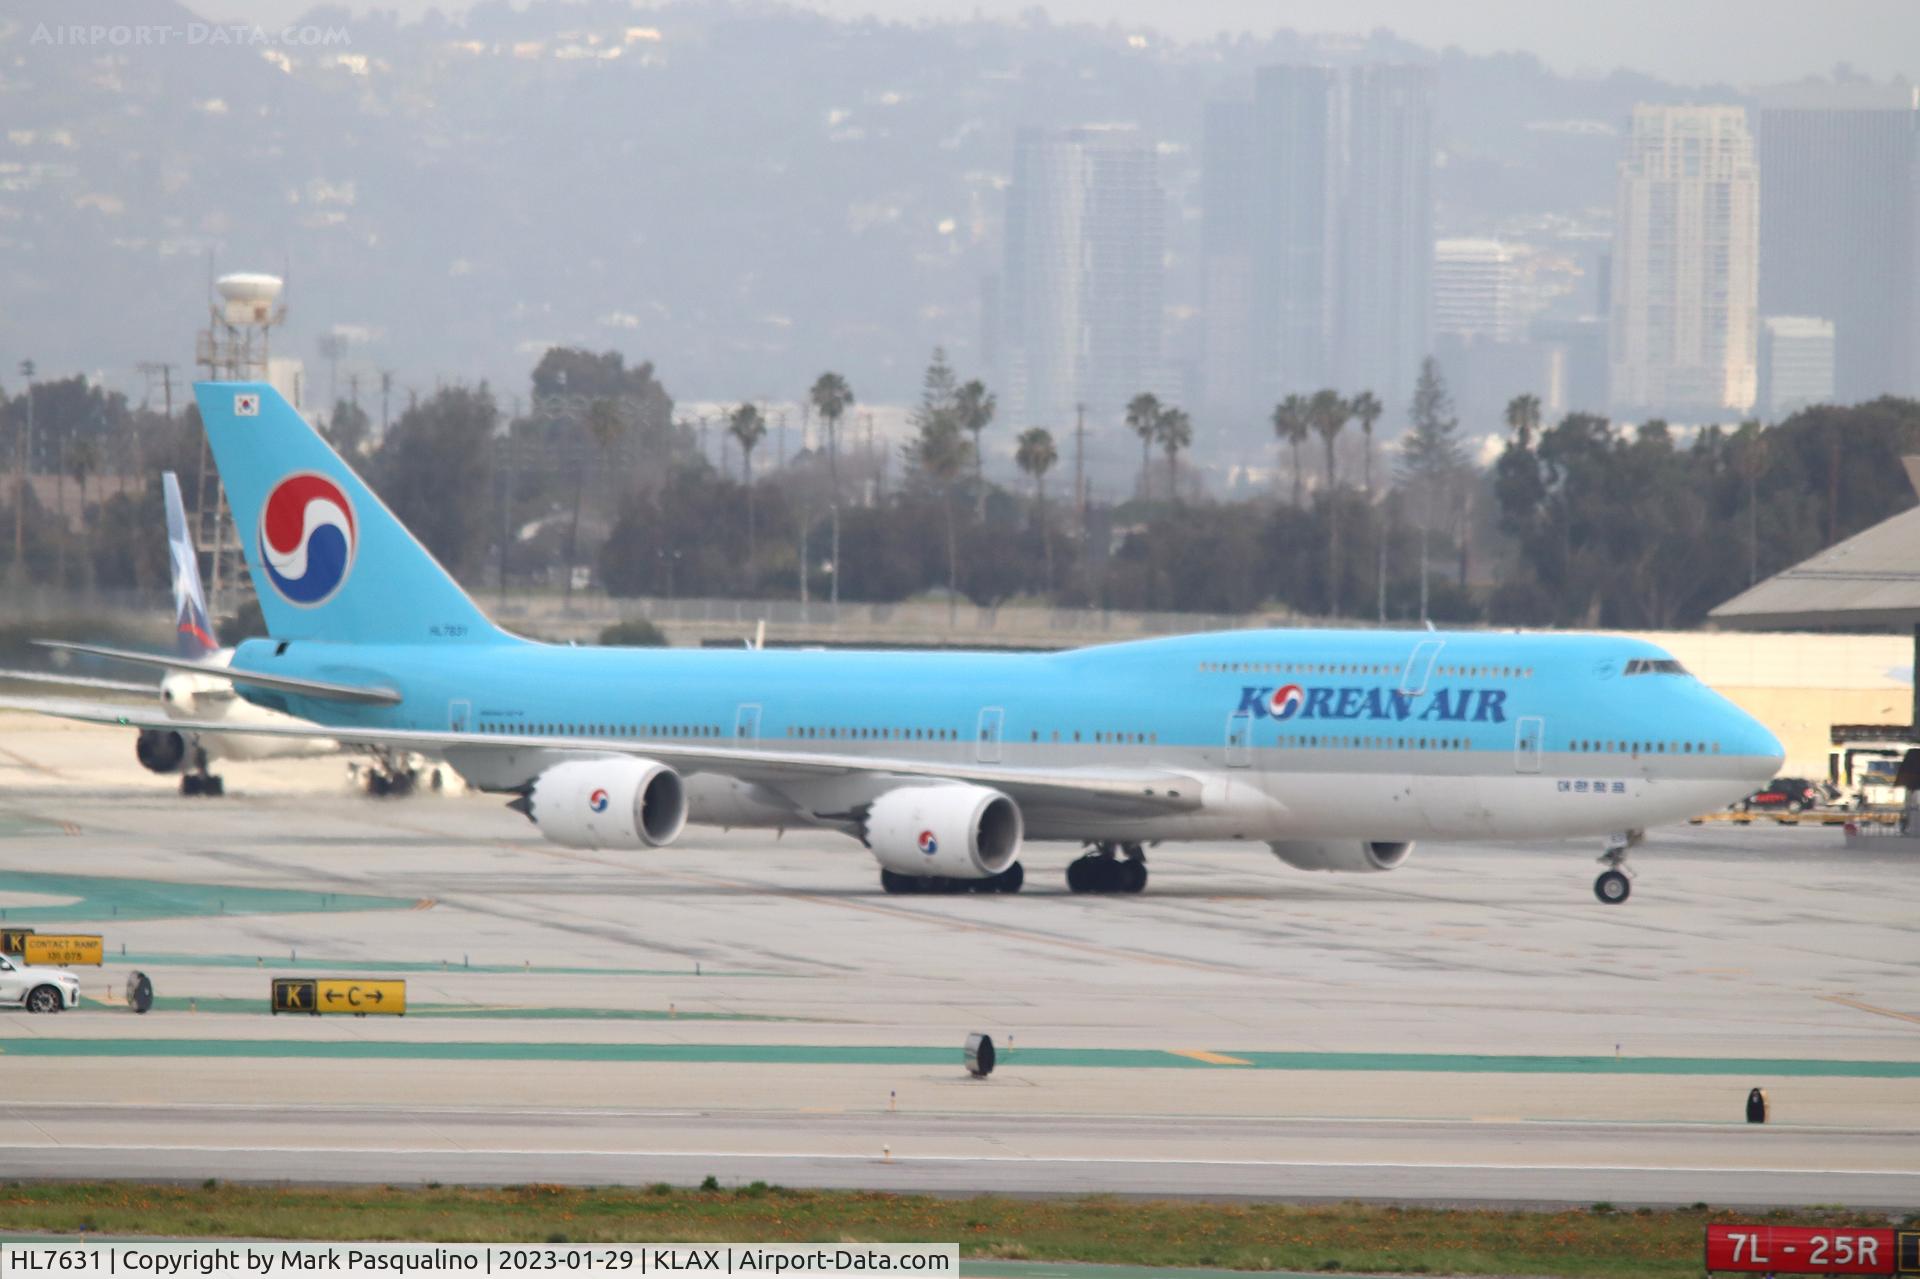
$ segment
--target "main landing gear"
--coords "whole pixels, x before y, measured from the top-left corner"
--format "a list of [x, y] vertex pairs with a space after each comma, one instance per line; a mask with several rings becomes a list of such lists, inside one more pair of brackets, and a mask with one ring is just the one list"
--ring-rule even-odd
[[964, 893], [1018, 893], [1024, 883], [1024, 868], [1018, 861], [1004, 871], [982, 879], [965, 879], [931, 876], [913, 876], [885, 869], [881, 869], [881, 885], [887, 894], [907, 894], [922, 893], [941, 894]]
[[1627, 858], [1629, 850], [1643, 841], [1644, 831], [1634, 830], [1610, 834], [1606, 847], [1597, 861], [1607, 868], [1595, 879], [1594, 890], [1597, 899], [1604, 904], [1616, 905], [1627, 901], [1631, 890], [1630, 873], [1627, 869]]
[[193, 766], [181, 776], [180, 792], [183, 796], [198, 797], [218, 797], [224, 794], [223, 778], [210, 772], [210, 761], [206, 751], [197, 745], [193, 749]]
[[1140, 893], [1147, 886], [1148, 874], [1144, 849], [1139, 843], [1117, 844], [1113, 842], [1100, 842], [1092, 845], [1089, 851], [1068, 864], [1066, 875], [1068, 887], [1073, 893]]

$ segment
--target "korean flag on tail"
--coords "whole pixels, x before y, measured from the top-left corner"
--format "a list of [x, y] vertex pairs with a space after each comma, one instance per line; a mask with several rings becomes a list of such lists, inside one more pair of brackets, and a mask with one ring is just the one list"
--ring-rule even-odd
[[233, 410], [235, 417], [258, 417], [260, 410], [260, 396], [256, 393], [235, 393]]

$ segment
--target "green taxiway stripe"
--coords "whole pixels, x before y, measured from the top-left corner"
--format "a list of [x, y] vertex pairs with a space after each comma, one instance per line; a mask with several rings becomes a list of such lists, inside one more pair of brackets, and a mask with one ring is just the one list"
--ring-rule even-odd
[[[958, 1049], [908, 1046], [644, 1043], [157, 1038], [51, 1038], [20, 1036], [0, 1040], [0, 1054], [12, 1056], [77, 1057], [282, 1058], [350, 1060], [462, 1060], [709, 1063], [817, 1065], [948, 1066], [960, 1061]], [[1285, 1071], [1446, 1073], [1453, 1074], [1709, 1075], [1776, 1077], [1920, 1078], [1920, 1062], [1749, 1058], [1647, 1058], [1504, 1056], [1460, 1054], [1331, 1053], [1238, 1053], [1248, 1067], [1217, 1067], [1166, 1050], [1029, 1048], [999, 1058], [1008, 1068], [1084, 1068], [1259, 1069]]]
[[281, 973], [294, 972], [395, 974], [410, 973], [456, 973], [644, 977], [786, 977], [794, 974], [746, 970], [633, 968], [530, 964], [474, 963], [431, 960], [336, 959], [306, 957], [296, 958], [232, 954], [151, 953], [107, 954], [107, 960], [117, 966], [142, 967], [248, 968]]
[[[805, 1020], [764, 1015], [701, 1011], [432, 1003], [413, 1003], [408, 1007], [408, 1017], [525, 1020], [722, 1021], [781, 1022]], [[155, 1012], [183, 1012], [273, 1015], [267, 997], [211, 997], [157, 996], [152, 1006]], [[122, 1001], [106, 1002], [83, 996], [83, 1007], [110, 1010], [126, 1008]]]
[[0, 922], [30, 926], [43, 922], [85, 921], [100, 925], [111, 921], [210, 916], [412, 909], [422, 904], [414, 898], [198, 884], [130, 878], [0, 870], [0, 895], [14, 892], [76, 899], [62, 904], [0, 908]]

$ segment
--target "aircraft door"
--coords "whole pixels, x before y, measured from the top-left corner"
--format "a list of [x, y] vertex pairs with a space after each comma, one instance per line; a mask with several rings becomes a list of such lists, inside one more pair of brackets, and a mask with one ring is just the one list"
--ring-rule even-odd
[[1541, 717], [1523, 716], [1516, 719], [1515, 754], [1514, 768], [1517, 773], [1540, 773], [1544, 731], [1544, 722]]
[[737, 707], [735, 736], [738, 741], [745, 742], [756, 741], [760, 736], [761, 705], [757, 704], [742, 704]]
[[1439, 640], [1423, 640], [1416, 645], [1403, 670], [1399, 686], [1399, 692], [1416, 696], [1424, 693], [1433, 668], [1444, 643]]
[[1246, 711], [1238, 711], [1230, 715], [1227, 723], [1225, 761], [1229, 768], [1245, 768], [1251, 765], [1252, 733], [1252, 715]]
[[999, 707], [986, 707], [980, 711], [978, 725], [977, 750], [977, 761], [981, 763], [1000, 763], [1002, 758], [1002, 737], [1004, 721], [1004, 709]]
[[471, 702], [464, 700], [455, 700], [449, 702], [448, 719], [449, 732], [460, 733], [470, 732], [472, 727]]

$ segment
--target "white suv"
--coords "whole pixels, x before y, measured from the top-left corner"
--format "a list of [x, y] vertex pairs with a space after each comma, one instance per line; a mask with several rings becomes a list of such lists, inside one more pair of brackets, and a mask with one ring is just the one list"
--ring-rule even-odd
[[0, 955], [0, 1006], [19, 1005], [31, 1012], [50, 1013], [78, 1007], [80, 1000], [80, 979], [74, 974], [63, 969], [27, 966], [15, 957]]

